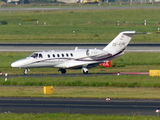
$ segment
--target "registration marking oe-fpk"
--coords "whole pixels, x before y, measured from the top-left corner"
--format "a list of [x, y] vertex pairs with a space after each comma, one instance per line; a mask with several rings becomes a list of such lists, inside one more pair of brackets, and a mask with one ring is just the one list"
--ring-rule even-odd
[[125, 46], [125, 42], [121, 42], [119, 43], [113, 43], [112, 46], [121, 46], [119, 47]]

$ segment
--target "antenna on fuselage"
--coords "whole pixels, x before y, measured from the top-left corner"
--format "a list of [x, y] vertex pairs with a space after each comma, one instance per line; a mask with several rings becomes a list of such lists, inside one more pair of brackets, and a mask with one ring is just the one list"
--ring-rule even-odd
[[79, 49], [77, 48], [79, 47], [75, 47], [75, 50]]

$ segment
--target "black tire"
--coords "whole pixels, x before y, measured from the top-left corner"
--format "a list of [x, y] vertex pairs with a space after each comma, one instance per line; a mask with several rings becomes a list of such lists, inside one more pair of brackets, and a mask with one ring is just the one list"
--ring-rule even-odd
[[84, 71], [83, 69], [83, 72], [84, 74], [88, 74], [88, 71]]
[[66, 69], [61, 69], [61, 73], [64, 74], [66, 73]]

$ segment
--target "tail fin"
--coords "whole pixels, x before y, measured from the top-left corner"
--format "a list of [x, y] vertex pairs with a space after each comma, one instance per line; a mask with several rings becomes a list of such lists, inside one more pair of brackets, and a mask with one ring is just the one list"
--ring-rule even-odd
[[135, 31], [125, 31], [120, 33], [117, 35], [118, 36], [114, 38], [103, 50], [104, 50], [113, 55], [118, 53], [124, 50], [125, 48], [129, 43], [132, 37], [135, 33]]

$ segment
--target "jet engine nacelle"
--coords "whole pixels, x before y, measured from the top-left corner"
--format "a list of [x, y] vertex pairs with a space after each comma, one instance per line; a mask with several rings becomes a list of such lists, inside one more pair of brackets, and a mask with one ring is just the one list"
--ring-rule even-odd
[[88, 56], [92, 56], [101, 55], [108, 54], [108, 52], [106, 51], [101, 50], [97, 49], [87, 49], [86, 52], [87, 57]]

